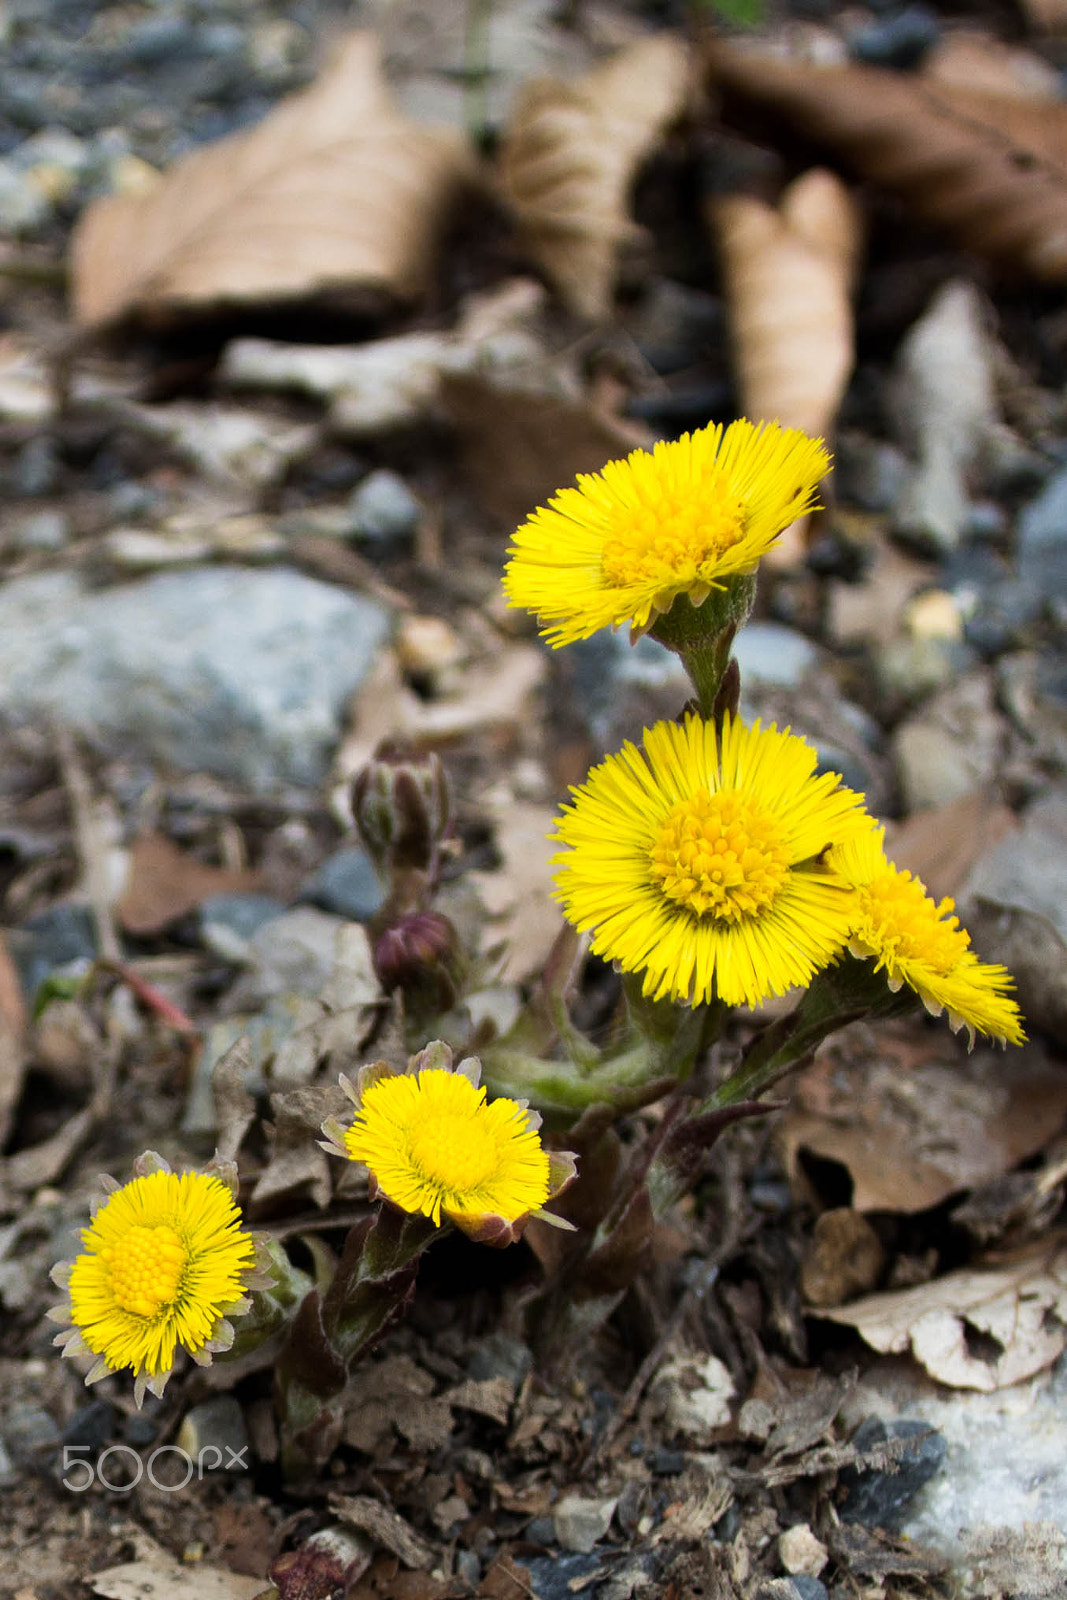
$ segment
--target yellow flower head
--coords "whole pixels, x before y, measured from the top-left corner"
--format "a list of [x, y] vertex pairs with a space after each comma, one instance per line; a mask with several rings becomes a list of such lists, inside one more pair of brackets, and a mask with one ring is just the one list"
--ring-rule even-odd
[[945, 1010], [954, 1031], [967, 1027], [972, 1045], [976, 1030], [1005, 1042], [1025, 1043], [1019, 1008], [1007, 993], [1015, 984], [1004, 966], [981, 963], [971, 947], [969, 934], [960, 926], [951, 897], [936, 903], [916, 876], [891, 864], [884, 854], [884, 830], [873, 825], [830, 852], [830, 863], [858, 892], [858, 919], [849, 947], [856, 957], [877, 957], [875, 970], [883, 970], [893, 992], [909, 985], [934, 1016]]
[[557, 894], [571, 923], [593, 934], [592, 949], [630, 972], [645, 972], [644, 992], [655, 997], [754, 1005], [807, 981], [844, 946], [854, 925], [853, 895], [822, 859], [828, 846], [857, 829], [862, 797], [840, 786], [836, 774], [815, 775], [817, 753], [799, 736], [725, 717], [720, 737], [713, 722], [690, 715], [682, 725], [664, 721], [645, 731], [643, 753], [631, 743], [593, 770], [563, 813], [556, 837], [569, 848], [558, 857]]
[[410, 1060], [407, 1071], [399, 1074], [382, 1061], [360, 1070], [355, 1087], [342, 1077], [341, 1084], [357, 1108], [356, 1120], [346, 1129], [331, 1118], [324, 1124], [325, 1148], [367, 1166], [377, 1191], [400, 1210], [428, 1217], [439, 1226], [443, 1217], [480, 1242], [503, 1246], [518, 1238], [532, 1214], [560, 1223], [540, 1209], [575, 1176], [574, 1156], [544, 1150], [539, 1135], [540, 1117], [523, 1103], [502, 1097], [487, 1103], [485, 1089], [479, 1087], [480, 1063], [472, 1057], [453, 1067], [451, 1050], [437, 1042]]
[[202, 1366], [233, 1343], [234, 1331], [226, 1316], [249, 1309], [245, 1289], [264, 1285], [254, 1237], [244, 1230], [228, 1179], [235, 1181], [235, 1171], [175, 1173], [151, 1151], [137, 1163], [136, 1176], [123, 1187], [105, 1179], [108, 1193], [82, 1235], [84, 1250], [74, 1261], [54, 1268], [52, 1278], [67, 1291], [68, 1299], [48, 1316], [69, 1326], [54, 1341], [69, 1356], [90, 1352], [98, 1358], [85, 1379], [90, 1384], [113, 1372], [132, 1367], [138, 1407], [147, 1389], [160, 1396], [173, 1370], [179, 1344]]
[[577, 487], [563, 488], [516, 531], [503, 584], [509, 603], [536, 614], [551, 645], [558, 646], [590, 636], [601, 628], [629, 623], [636, 634], [644, 631], [683, 594], [699, 606], [730, 577], [751, 571], [788, 524], [814, 506], [817, 486], [832, 460], [822, 443], [795, 429], [740, 420], [724, 428], [716, 424], [609, 463], [597, 474], [577, 476]]

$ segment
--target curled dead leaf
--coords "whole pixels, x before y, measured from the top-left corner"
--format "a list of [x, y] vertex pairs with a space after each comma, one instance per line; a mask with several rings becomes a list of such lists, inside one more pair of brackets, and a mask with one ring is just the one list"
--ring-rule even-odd
[[615, 275], [617, 246], [636, 231], [627, 211], [628, 190], [639, 165], [663, 130], [683, 110], [688, 79], [686, 46], [677, 36], [662, 33], [629, 46], [583, 77], [569, 83], [545, 78], [529, 83], [517, 105], [501, 149], [498, 175], [501, 191], [517, 217], [525, 243], [572, 310], [591, 319], [608, 315]]
[[830, 171], [812, 168], [787, 188], [777, 209], [751, 196], [734, 195], [715, 198], [709, 206], [722, 253], [736, 366], [745, 416], [772, 419], [820, 437], [830, 432], [854, 359], [850, 294], [859, 258], [862, 230], [860, 211], [845, 185]]
[[376, 39], [359, 31], [344, 39], [331, 63], [310, 88], [285, 100], [259, 126], [193, 152], [177, 163], [147, 195], [112, 195], [91, 205], [80, 222], [71, 245], [75, 318], [84, 325], [102, 325], [134, 312], [164, 314], [180, 308], [293, 299], [330, 289], [361, 287], [401, 297], [418, 295], [432, 266], [437, 229], [457, 187], [471, 171], [470, 157], [456, 134], [413, 124], [394, 107], [381, 74]]
[[1067, 1247], [1061, 1237], [1034, 1245], [999, 1263], [953, 1272], [932, 1282], [901, 1291], [872, 1295], [847, 1307], [820, 1311], [819, 1316], [856, 1329], [867, 1344], [881, 1353], [911, 1353], [933, 1378], [949, 1386], [991, 1392], [1031, 1377], [1053, 1364], [1067, 1345]]
[[783, 60], [717, 43], [710, 58], [712, 79], [730, 96], [768, 112], [835, 153], [852, 169], [901, 195], [918, 213], [953, 234], [963, 246], [1048, 283], [1067, 279], [1067, 104], [991, 93], [859, 66], [819, 66], [799, 60]]
[[919, 1024], [899, 1023], [852, 1027], [823, 1046], [814, 1066], [799, 1078], [793, 1105], [777, 1130], [789, 1173], [800, 1176], [802, 1151], [845, 1167], [853, 1183], [852, 1206], [860, 1213], [883, 1211], [912, 1215], [1006, 1171], [1041, 1149], [1067, 1113], [1067, 1079], [1036, 1045], [1021, 1050], [1010, 1074], [1005, 1073], [1002, 1056], [991, 1047], [933, 1060], [929, 1038]]
[[[830, 434], [855, 360], [851, 296], [862, 242], [862, 217], [848, 188], [831, 172], [816, 167], [795, 180], [785, 192], [777, 209], [754, 197], [740, 194], [718, 197], [709, 202], [709, 215], [718, 237], [722, 257], [735, 367], [745, 416], [773, 420], [820, 438]], [[772, 564], [783, 565], [803, 554], [803, 521], [787, 529], [770, 554]]]

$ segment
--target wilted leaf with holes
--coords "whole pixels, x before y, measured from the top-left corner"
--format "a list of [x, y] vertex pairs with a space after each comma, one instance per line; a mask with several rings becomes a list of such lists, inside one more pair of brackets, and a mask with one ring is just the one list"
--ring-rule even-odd
[[710, 58], [712, 80], [731, 98], [766, 112], [840, 156], [847, 167], [899, 194], [921, 215], [950, 232], [962, 245], [1043, 281], [1062, 282], [1067, 273], [1067, 103], [990, 94], [861, 66], [818, 66], [798, 60], [781, 60], [717, 43]]
[[82, 324], [104, 324], [134, 312], [165, 315], [179, 309], [295, 299], [326, 290], [364, 288], [402, 297], [418, 294], [433, 263], [436, 230], [471, 162], [459, 137], [449, 131], [422, 127], [402, 116], [392, 103], [379, 69], [377, 42], [366, 32], [347, 36], [329, 66], [309, 89], [286, 100], [258, 126], [196, 151], [178, 162], [147, 196], [110, 195], [89, 208], [74, 235], [72, 262], [75, 315]]
[[962, 1270], [911, 1289], [869, 1296], [844, 1308], [819, 1311], [819, 1315], [856, 1329], [868, 1345], [882, 1353], [911, 1353], [935, 1379], [950, 1386], [989, 1392], [1024, 1380], [1051, 1366], [1067, 1346], [1067, 1251], [1062, 1237], [1043, 1241], [1012, 1256], [979, 1268]]
[[545, 78], [531, 82], [518, 102], [500, 154], [499, 183], [517, 218], [526, 244], [571, 309], [589, 318], [605, 318], [610, 308], [618, 245], [636, 232], [628, 213], [628, 191], [639, 165], [663, 131], [684, 107], [687, 85], [687, 54], [682, 40], [664, 32], [628, 47], [582, 78], [569, 83]]

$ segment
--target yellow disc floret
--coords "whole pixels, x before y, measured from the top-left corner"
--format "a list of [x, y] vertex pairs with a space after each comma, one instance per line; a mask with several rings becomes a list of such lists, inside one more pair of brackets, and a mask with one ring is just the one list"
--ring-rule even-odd
[[675, 592], [686, 577], [693, 586], [712, 579], [724, 554], [743, 539], [746, 521], [745, 506], [731, 491], [722, 471], [712, 468], [699, 496], [695, 498], [687, 485], [680, 494], [674, 485], [635, 475], [635, 502], [627, 519], [621, 518], [615, 531], [605, 539], [601, 566], [605, 583], [621, 588], [644, 584], [657, 593]]
[[382, 1077], [364, 1090], [359, 1115], [343, 1137], [348, 1156], [366, 1165], [385, 1196], [402, 1210], [429, 1217], [438, 1225], [442, 1218], [495, 1215], [509, 1222], [542, 1206], [550, 1194], [549, 1159], [522, 1106], [506, 1097], [486, 1102], [486, 1092], [460, 1073], [432, 1067], [413, 1074]]
[[152, 1228], [137, 1226], [116, 1242], [102, 1247], [100, 1253], [116, 1304], [123, 1310], [145, 1318], [153, 1318], [164, 1307], [170, 1307], [176, 1299], [189, 1252], [171, 1227], [163, 1225]]
[[781, 832], [773, 819], [738, 792], [722, 791], [714, 795], [702, 790], [673, 807], [658, 829], [650, 852], [653, 880], [668, 898], [697, 914], [732, 923], [769, 907], [785, 881], [789, 863]]

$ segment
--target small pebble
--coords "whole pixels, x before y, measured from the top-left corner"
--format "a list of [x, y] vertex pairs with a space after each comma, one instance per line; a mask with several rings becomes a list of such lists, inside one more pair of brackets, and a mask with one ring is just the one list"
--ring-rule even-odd
[[298, 898], [331, 913], [360, 923], [369, 921], [384, 904], [385, 889], [369, 857], [358, 847], [344, 847], [328, 857], [302, 887]]
[[14, 523], [11, 534], [12, 540], [18, 549], [27, 552], [52, 552], [62, 549], [68, 539], [70, 531], [69, 520], [65, 513], [58, 511], [42, 511], [25, 517]]
[[232, 1395], [219, 1395], [194, 1407], [186, 1414], [176, 1439], [176, 1446], [206, 1471], [237, 1472], [248, 1470], [248, 1436], [241, 1407]]
[[618, 1497], [598, 1498], [567, 1495], [554, 1508], [553, 1519], [557, 1541], [563, 1549], [578, 1553], [589, 1553], [607, 1533], [614, 1515]]
[[402, 478], [388, 469], [379, 469], [370, 473], [357, 487], [350, 498], [349, 507], [357, 538], [378, 544], [397, 542], [410, 538], [417, 526], [422, 513], [422, 507]]
[[817, 1538], [808, 1524], [800, 1523], [789, 1528], [780, 1535], [778, 1542], [779, 1559], [786, 1572], [792, 1576], [805, 1575], [817, 1578], [828, 1561], [828, 1550]]
[[503, 1333], [494, 1333], [478, 1342], [472, 1351], [467, 1363], [467, 1373], [470, 1378], [480, 1381], [498, 1377], [506, 1377], [518, 1391], [530, 1370], [532, 1363], [532, 1353], [527, 1345]]
[[911, 5], [856, 31], [849, 41], [853, 58], [868, 64], [909, 70], [915, 67], [940, 38], [940, 23], [935, 13], [923, 5]]
[[282, 902], [268, 895], [251, 893], [224, 893], [210, 896], [201, 903], [198, 914], [201, 939], [206, 947], [223, 960], [241, 965], [249, 959], [250, 941], [262, 925], [283, 915], [287, 907]]
[[92, 1450], [102, 1450], [114, 1436], [118, 1415], [116, 1408], [110, 1401], [98, 1399], [78, 1408], [64, 1426], [61, 1437], [64, 1445], [86, 1447]]

